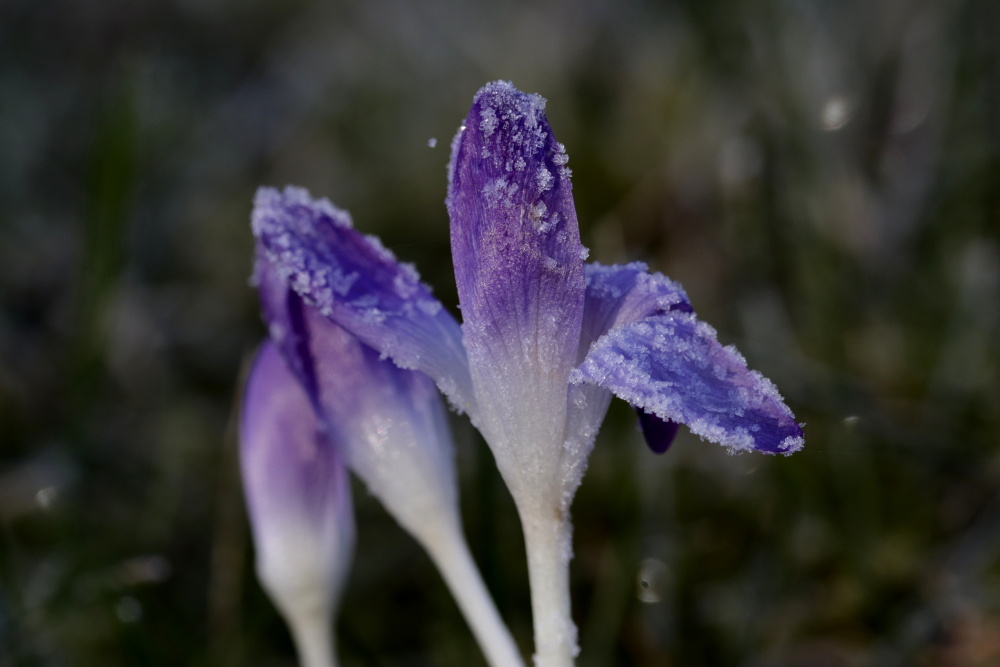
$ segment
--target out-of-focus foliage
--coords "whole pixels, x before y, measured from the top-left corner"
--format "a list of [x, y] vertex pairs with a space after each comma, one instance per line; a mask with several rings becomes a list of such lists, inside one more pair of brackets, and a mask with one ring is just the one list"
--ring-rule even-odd
[[[645, 451], [628, 410], [614, 405], [575, 506], [574, 610], [581, 629], [581, 665], [980, 666], [1000, 664], [1000, 38], [1000, 4], [975, 0], [583, 2], [452, 3], [196, 0], [165, 2], [4, 0], [0, 19], [0, 665], [292, 665], [287, 632], [255, 583], [235, 463], [234, 402], [242, 366], [263, 332], [248, 279], [252, 254], [247, 214], [257, 184], [300, 184], [352, 211], [356, 224], [417, 265], [445, 303], [455, 303], [444, 200], [448, 142], [480, 84], [499, 77], [548, 97], [550, 121], [569, 151], [584, 241], [601, 262], [644, 259], [685, 285], [698, 312], [778, 385], [806, 427], [807, 449], [791, 458], [734, 457], [685, 433], [662, 458]], [[475, 665], [483, 661], [443, 584], [418, 548], [358, 487], [359, 547], [338, 630], [346, 665]], [[526, 653], [530, 648], [530, 622], [522, 544], [512, 506], [479, 436], [456, 419], [466, 527], [490, 586]]]

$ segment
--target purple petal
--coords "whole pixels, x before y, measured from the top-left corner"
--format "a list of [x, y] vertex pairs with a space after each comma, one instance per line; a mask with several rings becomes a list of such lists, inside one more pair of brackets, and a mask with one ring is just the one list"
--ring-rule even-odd
[[681, 286], [660, 273], [649, 273], [647, 265], [641, 262], [634, 262], [629, 264], [605, 266], [598, 263], [591, 263], [586, 266], [586, 299], [580, 347], [580, 361], [586, 356], [591, 344], [616, 326], [631, 323], [656, 314], [672, 311], [693, 312], [686, 294]]
[[240, 459], [245, 493], [261, 576], [264, 583], [280, 607], [301, 596], [301, 587], [322, 587], [332, 598], [339, 587], [349, 562], [354, 540], [353, 512], [346, 469], [338, 451], [321, 431], [309, 400], [274, 345], [265, 342], [255, 360], [245, 388], [240, 425]]
[[553, 431], [564, 427], [567, 376], [575, 365], [585, 290], [583, 259], [586, 253], [580, 240], [564, 146], [556, 142], [543, 111], [545, 102], [540, 96], [523, 94], [508, 83], [498, 82], [479, 90], [463, 127], [453, 141], [447, 204], [451, 220], [452, 250], [466, 343], [481, 410], [492, 410], [483, 423], [488, 441], [494, 428], [516, 428], [515, 420], [524, 419], [523, 407], [547, 414]]
[[717, 342], [715, 331], [708, 325], [698, 321], [692, 313], [671, 311], [615, 328], [593, 344], [587, 357], [571, 378], [572, 382], [591, 382], [605, 387], [630, 403], [663, 419], [686, 424], [695, 434], [736, 451], [755, 450], [767, 453], [791, 454], [801, 448], [804, 442], [802, 431], [772, 383], [757, 372], [748, 370], [744, 358], [732, 347], [723, 347]]
[[[259, 189], [256, 198], [251, 224], [258, 243], [258, 263], [255, 278], [258, 283], [274, 280], [289, 286], [308, 304], [364, 342], [395, 361], [400, 367], [420, 370], [431, 376], [459, 409], [469, 409], [473, 399], [460, 326], [433, 296], [410, 265], [400, 263], [373, 237], [363, 235], [353, 229], [349, 214], [332, 206], [327, 200], [312, 200], [306, 190], [288, 187], [282, 192], [268, 188]], [[274, 275], [268, 276], [269, 264], [273, 267]], [[269, 319], [272, 326], [282, 320]]]
[[380, 357], [379, 353], [307, 308], [305, 316], [319, 387], [319, 403], [330, 428], [345, 445], [351, 467], [397, 519], [412, 532], [420, 532], [415, 523], [425, 523], [436, 518], [457, 519], [457, 485], [453, 459], [454, 451], [446, 410], [434, 383], [423, 373], [401, 369]]
[[[657, 313], [673, 310], [690, 311], [691, 307], [682, 288], [661, 274], [649, 274], [647, 266], [639, 261], [623, 266], [609, 266], [593, 263], [585, 265], [586, 288], [584, 313], [577, 360], [582, 362], [593, 343], [612, 328]], [[565, 450], [588, 453], [606, 413], [611, 394], [605, 389], [595, 384], [578, 384], [570, 387]], [[649, 446], [656, 452], [664, 452], [672, 440], [662, 428], [653, 430], [655, 418], [640, 411], [640, 421]], [[576, 471], [567, 471], [565, 477], [572, 480], [582, 477], [586, 461], [586, 454], [578, 457], [579, 463]]]
[[639, 408], [636, 408], [640, 428], [647, 444], [654, 453], [661, 454], [667, 451], [675, 438], [679, 428], [679, 423], [669, 420], [664, 420]]

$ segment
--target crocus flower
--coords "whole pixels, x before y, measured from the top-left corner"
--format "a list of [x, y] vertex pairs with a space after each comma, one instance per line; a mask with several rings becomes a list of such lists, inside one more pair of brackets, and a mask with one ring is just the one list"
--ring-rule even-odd
[[555, 139], [544, 113], [545, 101], [500, 81], [481, 89], [452, 144], [447, 205], [451, 220], [452, 252], [463, 322], [460, 326], [408, 265], [398, 263], [377, 240], [354, 231], [348, 218], [299, 189], [262, 189], [257, 196], [253, 228], [263, 254], [305, 302], [399, 365], [429, 374], [456, 408], [466, 412], [485, 437], [518, 508], [526, 538], [536, 643], [536, 665], [570, 665], [578, 649], [569, 606], [568, 564], [572, 551], [568, 510], [613, 393], [639, 409], [643, 431], [656, 451], [665, 449], [679, 424], [732, 450], [788, 455], [803, 446], [802, 431], [772, 383], [748, 368], [736, 349], [718, 344], [714, 329], [698, 320], [681, 286], [638, 263], [621, 266], [585, 264], [588, 251], [581, 245], [565, 149]]
[[[254, 277], [261, 298], [263, 314], [269, 326], [271, 340], [280, 351], [306, 393], [326, 435], [344, 455], [350, 469], [359, 476], [397, 522], [420, 542], [437, 566], [471, 626], [490, 663], [496, 667], [517, 667], [523, 664], [515, 643], [501, 620], [469, 552], [460, 521], [454, 451], [446, 410], [434, 383], [422, 372], [403, 370], [304, 302], [264, 253], [259, 254]], [[323, 204], [327, 214], [340, 218], [345, 214]]]
[[355, 539], [353, 512], [346, 469], [340, 455], [320, 429], [309, 399], [273, 344], [265, 343], [259, 351], [246, 383], [240, 425], [240, 456], [243, 481], [255, 548], [258, 579], [289, 625], [304, 667], [331, 667], [336, 664], [332, 638], [332, 623], [353, 551]]

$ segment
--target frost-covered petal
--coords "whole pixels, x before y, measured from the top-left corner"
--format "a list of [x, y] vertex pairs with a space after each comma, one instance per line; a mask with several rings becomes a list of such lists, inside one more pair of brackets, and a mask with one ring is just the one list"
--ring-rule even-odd
[[269, 188], [260, 188], [255, 199], [252, 226], [258, 245], [258, 264], [255, 277], [258, 283], [262, 281], [263, 264], [271, 263], [281, 282], [287, 284], [308, 304], [404, 368], [421, 370], [433, 378], [458, 409], [472, 409], [472, 392], [459, 324], [431, 294], [412, 266], [400, 263], [375, 237], [365, 236], [354, 230], [348, 213], [334, 207], [326, 200], [313, 200], [304, 189], [289, 187], [282, 192]]
[[686, 424], [695, 434], [736, 451], [756, 450], [767, 453], [791, 454], [803, 446], [802, 431], [772, 383], [757, 372], [748, 370], [744, 358], [732, 347], [724, 347], [717, 342], [714, 329], [696, 319], [692, 313], [671, 311], [615, 328], [593, 344], [587, 357], [572, 377], [572, 382], [590, 382], [605, 387], [628, 402], [663, 419]]
[[656, 453], [661, 454], [666, 452], [675, 438], [679, 428], [679, 424], [669, 419], [665, 420], [640, 408], [636, 408], [640, 428], [647, 444]]
[[479, 90], [466, 120], [453, 143], [447, 204], [451, 221], [452, 252], [465, 329], [471, 345], [506, 345], [529, 361], [555, 366], [576, 354], [566, 333], [577, 331], [582, 314], [584, 290], [583, 257], [565, 151], [555, 140], [544, 113], [545, 100], [538, 96], [525, 94], [502, 81]]
[[[687, 296], [680, 285], [660, 273], [650, 273], [645, 263], [635, 262], [624, 265], [604, 265], [594, 262], [586, 265], [586, 298], [578, 358], [582, 363], [593, 343], [615, 327], [626, 325], [656, 314], [672, 311], [693, 312]], [[661, 420], [641, 409], [637, 410], [640, 428], [648, 445], [656, 453], [666, 452], [678, 428], [675, 423]]]
[[354, 525], [350, 489], [344, 464], [339, 453], [320, 428], [309, 399], [273, 344], [265, 342], [256, 358], [245, 387], [240, 425], [240, 462], [245, 493], [255, 547], [258, 575], [265, 588], [291, 624], [309, 609], [332, 613], [348, 569], [354, 544]]
[[649, 316], [670, 311], [693, 312], [686, 293], [680, 285], [659, 273], [650, 273], [645, 263], [635, 262], [624, 265], [604, 265], [595, 262], [586, 265], [586, 295], [582, 334], [580, 342], [580, 361], [585, 357], [592, 343], [615, 327], [637, 321]]
[[556, 141], [543, 111], [545, 102], [541, 97], [520, 92], [507, 82], [496, 82], [479, 90], [463, 127], [453, 141], [447, 204], [451, 222], [452, 251], [463, 318], [463, 330], [479, 406], [483, 416], [479, 426], [494, 449], [501, 442], [527, 442], [546, 455], [556, 456], [563, 435], [566, 411], [566, 379], [576, 360], [584, 296], [583, 247], [580, 242], [565, 149]]

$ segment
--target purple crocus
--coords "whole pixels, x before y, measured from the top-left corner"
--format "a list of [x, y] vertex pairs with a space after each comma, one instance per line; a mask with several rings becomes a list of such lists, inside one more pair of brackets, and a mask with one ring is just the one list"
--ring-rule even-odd
[[240, 423], [240, 456], [242, 475], [256, 555], [256, 567], [259, 580], [289, 625], [304, 667], [329, 667], [335, 664], [332, 636], [332, 623], [349, 566], [355, 542], [353, 511], [346, 469], [340, 454], [320, 428], [309, 399], [273, 344], [265, 343], [258, 353], [246, 383]]
[[420, 370], [431, 376], [456, 408], [467, 413], [486, 439], [518, 508], [526, 538], [538, 666], [571, 665], [578, 648], [569, 606], [568, 563], [572, 553], [569, 508], [613, 393], [638, 408], [642, 427], [654, 450], [665, 451], [679, 424], [734, 451], [789, 454], [803, 447], [802, 431], [772, 383], [746, 366], [736, 349], [718, 344], [714, 329], [698, 320], [682, 287], [638, 262], [618, 267], [584, 263], [589, 251], [581, 245], [565, 148], [555, 140], [544, 113], [545, 99], [518, 91], [510, 83], [496, 82], [481, 89], [452, 144], [447, 205], [451, 220], [452, 251], [463, 322], [460, 326], [420, 281], [413, 267], [400, 263], [375, 239], [356, 232], [344, 213], [296, 188], [259, 190], [252, 224], [262, 253], [302, 300], [402, 367]]
[[[523, 663], [513, 639], [500, 618], [470, 554], [461, 526], [453, 446], [446, 410], [434, 383], [422, 372], [401, 369], [303, 300], [264, 252], [259, 252], [254, 275], [273, 345], [286, 360], [327, 437], [345, 457], [347, 464], [391, 515], [425, 548], [447, 583], [490, 662], [494, 667], [520, 667]], [[340, 219], [344, 214], [324, 204], [325, 213]]]

